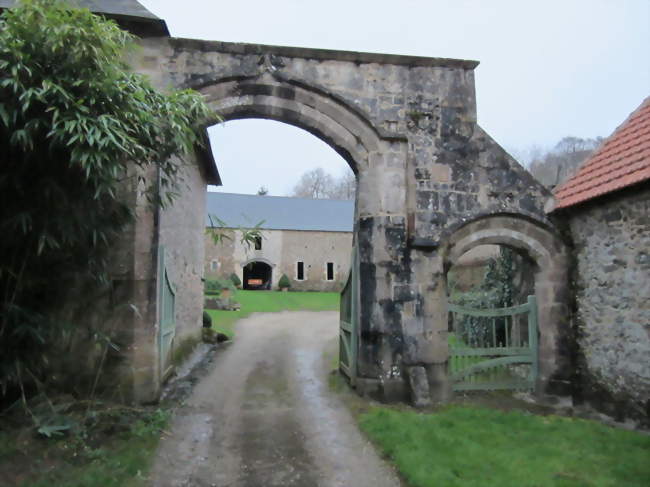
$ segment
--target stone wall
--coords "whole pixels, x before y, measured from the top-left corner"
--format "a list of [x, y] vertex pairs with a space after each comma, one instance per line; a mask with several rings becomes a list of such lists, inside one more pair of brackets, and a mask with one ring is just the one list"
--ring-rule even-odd
[[[237, 234], [233, 231], [226, 231], [227, 238], [221, 243], [215, 244], [210, 236], [206, 234], [205, 278], [224, 278], [235, 272], [243, 283], [243, 266], [249, 261], [258, 259], [270, 264], [272, 268], [272, 288], [277, 290], [280, 277], [284, 274], [291, 280], [291, 290], [302, 291], [341, 291], [349, 271], [352, 246], [352, 232], [303, 231], [291, 230], [263, 230], [262, 250], [249, 248], [238, 240]], [[326, 279], [326, 262], [334, 262], [334, 278], [331, 282]], [[304, 262], [304, 280], [298, 281], [296, 264], [299, 260]], [[214, 261], [217, 268], [212, 269]]]
[[164, 248], [166, 265], [169, 277], [176, 290], [175, 309], [176, 331], [173, 348], [177, 348], [186, 339], [198, 339], [201, 335], [203, 303], [203, 290], [204, 242], [203, 238], [205, 221], [204, 209], [205, 205], [206, 181], [198, 162], [188, 159], [182, 169], [183, 181], [179, 196], [169, 208], [161, 211], [159, 226], [159, 244]]
[[619, 415], [624, 412], [647, 419], [650, 405], [650, 187], [647, 183], [641, 188], [628, 188], [613, 196], [600, 198], [589, 204], [570, 209], [570, 226], [574, 241], [577, 272], [576, 287], [578, 342], [583, 362], [583, 377], [586, 397], [595, 403], [609, 408], [611, 413]]
[[[113, 367], [106, 373], [113, 384], [114, 396], [126, 402], [146, 403], [156, 401], [159, 397], [162, 379], [158, 340], [160, 328], [158, 253], [161, 246], [165, 248], [169, 276], [176, 288], [176, 330], [175, 347], [195, 334], [200, 337], [203, 291], [201, 279], [203, 271], [203, 244], [206, 178], [198, 164], [196, 154], [189, 154], [181, 161], [184, 180], [179, 189], [179, 196], [171, 207], [164, 211], [152, 208], [138, 183], [139, 176], [154, 182], [158, 176], [154, 167], [144, 173], [130, 167], [123, 189], [125, 198], [131, 202], [136, 214], [136, 221], [127, 228], [113, 250], [111, 269], [110, 321], [115, 324], [115, 335], [120, 351]], [[157, 89], [166, 90], [170, 85], [168, 79], [156, 64], [134, 52], [129, 62], [135, 70], [147, 75]]]
[[[291, 281], [291, 289], [303, 291], [341, 291], [348, 276], [352, 249], [352, 232], [325, 232], [285, 231], [280, 267], [280, 274], [285, 273]], [[299, 260], [304, 262], [305, 279], [298, 282], [296, 264]], [[334, 262], [334, 278], [331, 282], [326, 279], [326, 262]]]

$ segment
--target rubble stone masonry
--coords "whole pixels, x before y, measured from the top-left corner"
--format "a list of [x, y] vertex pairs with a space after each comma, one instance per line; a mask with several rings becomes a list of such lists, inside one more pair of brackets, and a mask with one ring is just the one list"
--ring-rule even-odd
[[628, 413], [647, 418], [650, 405], [650, 184], [640, 188], [627, 190], [605, 200], [601, 199], [572, 211], [570, 225], [574, 240], [577, 271], [576, 291], [577, 307], [578, 341], [584, 360], [584, 376], [587, 396], [603, 404], [605, 394], [618, 411], [610, 411], [621, 415], [623, 408]]

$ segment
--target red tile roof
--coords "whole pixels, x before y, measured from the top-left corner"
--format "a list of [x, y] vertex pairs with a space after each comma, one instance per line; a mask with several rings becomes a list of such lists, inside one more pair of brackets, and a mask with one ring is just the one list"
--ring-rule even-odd
[[583, 163], [576, 174], [554, 191], [556, 200], [554, 210], [565, 208], [596, 198], [600, 196], [632, 185], [650, 179], [650, 96], [614, 131], [596, 152]]

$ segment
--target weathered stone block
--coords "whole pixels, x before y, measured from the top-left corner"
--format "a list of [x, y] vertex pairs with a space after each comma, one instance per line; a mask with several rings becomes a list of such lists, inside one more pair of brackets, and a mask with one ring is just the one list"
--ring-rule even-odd
[[425, 368], [421, 366], [416, 366], [414, 367], [409, 367], [407, 372], [411, 394], [411, 398], [412, 404], [416, 407], [425, 407], [431, 405], [431, 400], [428, 380]]

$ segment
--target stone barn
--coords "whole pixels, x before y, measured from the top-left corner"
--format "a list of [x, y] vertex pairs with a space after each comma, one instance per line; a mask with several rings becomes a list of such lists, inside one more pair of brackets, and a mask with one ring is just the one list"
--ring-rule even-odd
[[[206, 257], [205, 264], [205, 279], [226, 278], [234, 273], [239, 277], [244, 289], [277, 289], [280, 278], [283, 274], [289, 278], [292, 290], [307, 291], [340, 291], [349, 271], [352, 248], [352, 235], [354, 215], [354, 201], [249, 195], [209, 192], [206, 198], [206, 226], [217, 222], [211, 215], [217, 216], [225, 225], [227, 238], [216, 245], [209, 232], [205, 238]], [[259, 223], [262, 230], [262, 239], [249, 246], [241, 242], [236, 229], [253, 227]]]
[[585, 398], [616, 416], [630, 415], [637, 418], [650, 419], [650, 96], [628, 118], [579, 169], [575, 175], [555, 191], [556, 201], [552, 215], [568, 222], [574, 244], [575, 318], [578, 332], [579, 360], [579, 378]]

